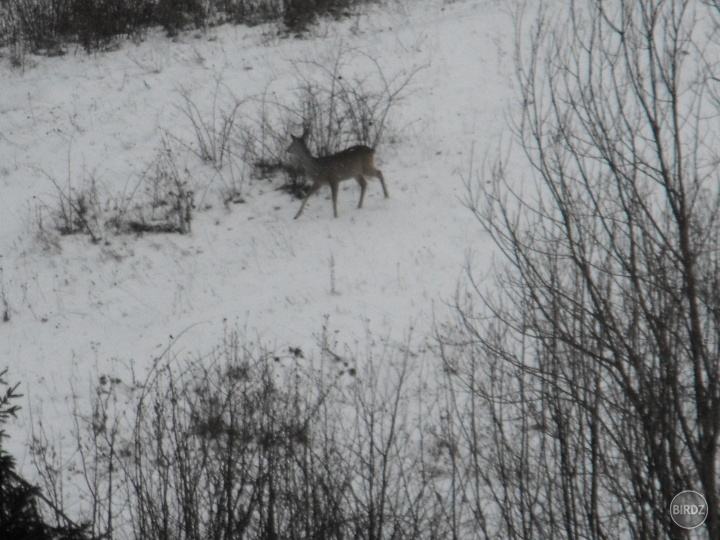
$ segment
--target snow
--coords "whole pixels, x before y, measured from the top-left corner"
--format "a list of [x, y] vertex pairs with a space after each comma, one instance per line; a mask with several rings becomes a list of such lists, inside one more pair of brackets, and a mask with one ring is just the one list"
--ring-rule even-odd
[[[507, 120], [504, 112], [513, 95], [512, 22], [501, 1], [486, 0], [450, 2], [431, 1], [374, 6], [347, 20], [323, 22], [305, 39], [277, 37], [275, 27], [222, 27], [183, 35], [174, 42], [153, 31], [143, 43], [123, 42], [118, 51], [89, 55], [77, 50], [62, 58], [28, 57], [24, 69], [13, 68], [7, 56], [0, 59], [0, 260], [2, 289], [10, 309], [10, 320], [0, 324], [0, 369], [7, 364], [10, 382], [20, 382], [27, 401], [17, 424], [26, 437], [31, 421], [51, 423], [58, 432], [72, 422], [68, 400], [75, 387], [83, 390], [102, 373], [123, 373], [129, 364], [141, 372], [171, 343], [175, 353], [205, 351], [217, 344], [227, 325], [236, 325], [267, 345], [282, 350], [296, 346], [312, 357], [324, 323], [333, 331], [340, 350], [357, 348], [369, 335], [404, 344], [410, 334], [416, 348], [431, 337], [434, 321], [446, 317], [470, 251], [479, 273], [490, 263], [493, 247], [463, 202], [471, 162], [494, 157]], [[196, 144], [183, 108], [185, 95], [203, 111], [211, 111], [218, 80], [224, 97], [247, 99], [242, 112], [261, 105], [254, 99], [270, 93], [280, 100], [291, 95], [297, 84], [296, 59], [324, 63], [341, 47], [371, 56], [391, 75], [423, 65], [412, 82], [413, 90], [391, 118], [399, 137], [378, 147], [375, 158], [387, 181], [390, 197], [384, 200], [378, 180], [370, 180], [363, 210], [356, 208], [360, 190], [354, 181], [341, 183], [338, 220], [333, 218], [328, 188], [310, 200], [301, 219], [292, 220], [301, 202], [276, 189], [281, 181], [247, 177], [242, 185], [243, 204], [222, 205], [217, 172], [190, 151]], [[52, 179], [64, 189], [94, 178], [105, 202], [132, 188], [158, 155], [164, 137], [187, 144], [173, 147], [179, 169], [188, 173], [203, 203], [195, 211], [191, 234], [104, 235], [104, 241], [94, 245], [86, 235], [59, 236], [46, 220], [40, 235], [37, 216], [59, 201]]]

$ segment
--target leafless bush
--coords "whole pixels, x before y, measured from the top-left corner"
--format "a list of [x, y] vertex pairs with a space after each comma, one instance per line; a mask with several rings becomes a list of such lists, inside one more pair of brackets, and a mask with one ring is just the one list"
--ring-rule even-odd
[[283, 21], [288, 29], [295, 31], [301, 31], [306, 29], [314, 20], [317, 17], [329, 14], [337, 18], [344, 16], [349, 14], [352, 7], [373, 1], [374, 0], [283, 0]]
[[670, 504], [675, 495], [690, 488], [703, 493], [708, 503], [707, 521], [695, 534], [708, 539], [720, 536], [720, 491], [717, 468], [720, 431], [720, 333], [720, 258], [717, 132], [713, 126], [718, 113], [716, 90], [718, 41], [699, 36], [717, 35], [716, 13], [700, 2], [643, 1], [614, 3], [592, 2], [559, 21], [558, 14], [541, 10], [535, 24], [518, 19], [516, 62], [520, 93], [515, 135], [534, 173], [535, 184], [519, 185], [503, 160], [497, 161], [476, 183], [468, 179], [469, 205], [504, 257], [505, 265], [496, 269], [495, 294], [473, 280], [457, 302], [457, 321], [442, 333], [447, 410], [441, 439], [446, 461], [460, 471], [453, 494], [459, 512], [479, 524], [484, 536], [510, 538], [684, 538], [686, 533], [671, 521]]
[[[231, 333], [208, 355], [180, 358], [167, 351], [144, 378], [125, 383], [116, 378], [101, 377], [87, 416], [76, 410], [77, 476], [87, 479], [83, 491], [94, 534], [108, 537], [201, 539], [268, 538], [444, 538], [446, 530], [424, 457], [420, 384], [410, 356], [391, 347], [377, 357], [365, 352], [363, 373], [356, 371], [357, 358], [347, 350], [339, 354], [325, 331], [320, 338], [321, 365], [307, 359], [298, 347], [279, 354], [242, 339], [236, 331]], [[54, 475], [42, 474], [50, 482], [57, 504], [68, 504]], [[46, 443], [37, 455], [41, 470], [55, 470], [42, 462], [50, 454]]]
[[63, 35], [67, 35], [70, 17], [70, 0], [18, 0], [0, 5], [0, 17], [2, 17], [0, 43], [12, 47], [26, 47], [34, 51], [55, 55], [64, 53], [64, 49], [61, 43]]
[[[239, 535], [254, 538], [271, 538], [281, 534], [287, 538], [352, 537], [372, 531], [372, 537], [423, 538], [423, 509], [430, 497], [424, 495], [421, 462], [409, 429], [408, 399], [404, 386], [408, 364], [402, 364], [394, 373], [398, 378], [380, 376], [389, 366], [377, 361], [365, 380], [348, 382], [295, 368], [286, 373], [276, 355], [246, 349], [234, 334], [210, 356], [194, 360], [179, 372], [162, 366], [139, 404], [131, 472], [137, 505], [133, 529], [141, 538], [233, 538]], [[340, 356], [329, 353], [332, 362]]]
[[45, 173], [56, 189], [57, 198], [54, 205], [48, 204], [45, 208], [51, 219], [54, 229], [63, 235], [82, 234], [88, 234], [96, 244], [102, 240], [101, 206], [97, 183], [94, 177], [85, 178], [79, 187], [74, 187], [69, 179], [66, 187], [61, 186], [53, 177]]
[[114, 213], [107, 221], [107, 227], [117, 232], [161, 232], [186, 234], [190, 232], [194, 203], [194, 192], [185, 176], [179, 169], [173, 147], [168, 140], [164, 138], [162, 148], [158, 149], [156, 157], [147, 171], [143, 174], [130, 192], [121, 194], [115, 206]]
[[34, 51], [52, 55], [64, 54], [68, 45], [74, 43], [82, 45], [88, 52], [103, 49], [116, 38], [135, 34], [148, 27], [152, 22], [153, 0], [13, 0], [0, 7], [0, 42], [11, 46], [20, 42], [24, 43]]
[[375, 59], [363, 53], [341, 47], [329, 62], [311, 61], [299, 61], [294, 64], [297, 74], [298, 86], [294, 100], [288, 103], [268, 99], [266, 95], [259, 99], [260, 111], [258, 119], [253, 124], [245, 124], [242, 142], [260, 175], [280, 171], [285, 173], [285, 190], [302, 197], [306, 192], [306, 182], [299, 169], [287, 160], [286, 151], [290, 132], [310, 128], [309, 144], [315, 154], [328, 155], [355, 144], [364, 144], [374, 148], [388, 139], [388, 131], [392, 132], [392, 112], [400, 102], [411, 94], [413, 79], [421, 68], [416, 66], [389, 77]]
[[79, 44], [89, 52], [102, 50], [119, 38], [142, 35], [153, 25], [161, 25], [171, 37], [186, 29], [202, 28], [227, 22], [252, 25], [270, 21], [282, 21], [289, 31], [304, 31], [316, 17], [328, 15], [339, 17], [349, 14], [351, 7], [369, 2], [366, 0], [117, 0], [11, 0], [0, 4], [0, 46], [25, 44], [33, 51], [54, 55], [65, 53], [69, 44]]
[[56, 188], [56, 197], [39, 205], [35, 216], [40, 237], [44, 236], [48, 217], [52, 228], [62, 235], [79, 234], [88, 234], [94, 243], [102, 242], [108, 231], [118, 234], [152, 232], [186, 234], [190, 232], [194, 206], [194, 191], [178, 166], [173, 147], [168, 140], [164, 138], [163, 143], [151, 165], [130, 188], [118, 194], [100, 194], [100, 187], [94, 176], [87, 177], [78, 188], [72, 182], [74, 174], [69, 163], [67, 187], [62, 187], [56, 179], [41, 170]]
[[49, 217], [53, 229], [57, 231], [62, 235], [88, 234], [94, 243], [100, 243], [103, 235], [102, 210], [98, 183], [94, 175], [84, 173], [82, 179], [78, 182], [71, 158], [72, 143], [68, 148], [66, 180], [62, 183], [43, 169], [36, 169], [39, 173], [45, 176], [55, 188], [56, 198], [50, 202], [42, 202], [37, 211], [37, 227], [42, 235], [45, 225], [45, 218]]
[[364, 144], [373, 148], [386, 138], [389, 115], [396, 105], [411, 94], [413, 79], [421, 67], [414, 66], [408, 70], [403, 70], [389, 77], [374, 58], [362, 52], [341, 47], [329, 62], [301, 61], [295, 64], [299, 83], [295, 108], [295, 124], [310, 128], [317, 151], [324, 155], [338, 151], [352, 144]]
[[247, 123], [240, 118], [244, 101], [238, 100], [226, 86], [221, 77], [217, 77], [211, 103], [211, 108], [207, 111], [202, 110], [186, 92], [182, 94], [184, 104], [180, 111], [188, 119], [192, 141], [188, 141], [183, 137], [174, 134], [166, 133], [166, 139], [171, 139], [180, 146], [197, 156], [203, 163], [211, 165], [214, 169], [207, 182], [197, 186], [199, 201], [204, 201], [208, 193], [216, 188], [224, 205], [244, 202], [243, 189], [251, 163], [258, 160], [254, 156], [255, 148], [251, 138], [247, 132]]
[[187, 93], [183, 93], [184, 106], [182, 111], [189, 121], [192, 127], [192, 131], [195, 137], [196, 146], [186, 145], [186, 147], [195, 153], [203, 162], [211, 164], [218, 170], [222, 169], [228, 160], [232, 159], [231, 148], [231, 136], [234, 132], [238, 113], [243, 102], [231, 97], [229, 106], [223, 106], [221, 92], [225, 88], [222, 79], [218, 78], [213, 92], [212, 107], [209, 114], [203, 114]]
[[239, 144], [244, 150], [248, 160], [255, 170], [257, 176], [261, 178], [270, 176], [280, 171], [287, 170], [285, 163], [285, 157], [287, 145], [287, 133], [289, 126], [286, 116], [287, 106], [269, 98], [267, 90], [262, 96], [254, 100], [259, 108], [256, 115], [247, 117], [239, 132], [238, 138]]

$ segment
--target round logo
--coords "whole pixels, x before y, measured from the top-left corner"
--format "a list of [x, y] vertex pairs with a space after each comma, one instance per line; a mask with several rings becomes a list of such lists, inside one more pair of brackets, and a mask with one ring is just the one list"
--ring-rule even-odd
[[699, 493], [691, 490], [687, 490], [676, 495], [673, 499], [670, 506], [670, 513], [673, 520], [678, 526], [687, 529], [694, 529], [702, 525], [706, 519], [708, 510], [705, 498]]

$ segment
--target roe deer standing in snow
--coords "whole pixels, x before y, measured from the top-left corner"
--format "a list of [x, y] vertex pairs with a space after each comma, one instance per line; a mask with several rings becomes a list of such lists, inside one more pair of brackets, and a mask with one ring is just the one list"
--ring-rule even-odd
[[343, 180], [355, 178], [360, 185], [361, 191], [358, 208], [362, 208], [367, 182], [364, 175], [374, 176], [380, 179], [385, 198], [389, 196], [382, 172], [375, 167], [374, 160], [374, 149], [364, 145], [353, 146], [342, 151], [328, 156], [313, 157], [305, 142], [309, 132], [306, 127], [300, 137], [296, 137], [291, 134], [292, 142], [287, 149], [288, 153], [296, 155], [307, 174], [312, 178], [314, 182], [296, 214], [295, 219], [299, 218], [310, 196], [325, 184], [331, 186], [334, 216], [338, 218], [337, 203], [338, 185]]

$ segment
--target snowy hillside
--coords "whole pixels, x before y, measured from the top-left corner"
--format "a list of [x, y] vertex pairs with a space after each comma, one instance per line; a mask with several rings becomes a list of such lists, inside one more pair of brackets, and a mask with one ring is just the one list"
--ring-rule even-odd
[[[18, 473], [42, 488], [42, 511], [56, 526], [86, 524], [92, 537], [203, 540], [210, 538], [674, 538], [682, 536], [720, 538], [720, 365], [719, 148], [720, 3], [701, 1], [535, 2], [496, 0], [396, 0], [331, 4], [361, 7], [339, 19], [322, 18], [303, 35], [287, 35], [289, 25], [215, 26], [169, 38], [157, 28], [92, 55], [70, 45], [62, 58], [29, 54], [22, 31], [14, 32], [15, 48], [0, 51], [0, 375], [0, 392], [19, 382], [19, 417], [4, 424], [8, 406], [0, 394], [0, 428], [10, 434], [1, 447], [17, 458]], [[336, 219], [328, 186], [310, 199], [298, 220], [302, 191], [288, 146], [309, 124], [311, 149], [325, 154], [359, 143], [375, 146], [375, 163], [385, 176], [389, 199], [376, 178], [369, 178], [363, 209], [357, 208], [361, 188], [352, 180], [340, 184]], [[274, 2], [287, 15], [306, 3]]]
[[[158, 34], [141, 43], [124, 42], [117, 51], [88, 56], [82, 50], [62, 58], [29, 57], [24, 71], [0, 62], [0, 210], [4, 218], [0, 234], [1, 285], [10, 321], [0, 324], [0, 357], [28, 400], [18, 428], [27, 430], [30, 410], [60, 431], [69, 413], [67, 401], [72, 386], [82, 390], [93, 385], [97, 374], [123, 374], [131, 363], [140, 373], [171, 343], [175, 351], [203, 351], [216, 344], [227, 325], [244, 328], [248, 335], [281, 352], [297, 346], [308, 356], [318, 355], [317, 342], [324, 325], [335, 335], [337, 352], [351, 351], [372, 341], [411, 344], [419, 349], [431, 334], [434, 319], [444, 317], [471, 253], [477, 266], [489, 263], [491, 246], [464, 205], [463, 175], [498, 145], [512, 91], [512, 21], [500, 2], [480, 0], [447, 4], [443, 2], [403, 3], [391, 8], [374, 7], [344, 21], [323, 23], [303, 39], [278, 38], [274, 27], [219, 27], [200, 34], [183, 34], [175, 43]], [[407, 98], [391, 113], [390, 122], [398, 136], [377, 148], [376, 161], [386, 177], [391, 198], [384, 200], [379, 182], [371, 179], [363, 210], [356, 209], [359, 189], [353, 181], [341, 184], [338, 219], [333, 219], [329, 188], [310, 200], [301, 219], [292, 219], [301, 201], [277, 189], [281, 180], [253, 178], [249, 169], [237, 172], [243, 203], [224, 205], [221, 197], [228, 180], [198, 158], [191, 124], [183, 109], [190, 100], [204, 115], [212, 115], [215, 92], [244, 102], [241, 114], [255, 114], [263, 94], [289, 100], [298, 83], [297, 60], [326, 64], [339, 49], [358, 51], [375, 59], [389, 77], [417, 70]], [[47, 218], [60, 199], [59, 190], [77, 189], [94, 180], [102, 207], [109, 207], [122, 194], [134, 189], [162, 150], [163, 138], [173, 141], [174, 161], [197, 195], [191, 234], [105, 234], [97, 245], [86, 235], [59, 235]]]

